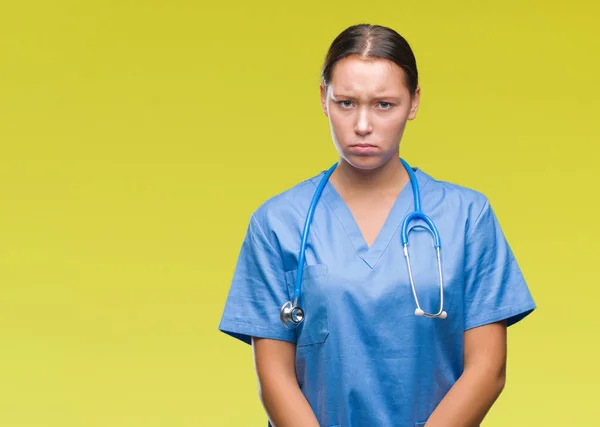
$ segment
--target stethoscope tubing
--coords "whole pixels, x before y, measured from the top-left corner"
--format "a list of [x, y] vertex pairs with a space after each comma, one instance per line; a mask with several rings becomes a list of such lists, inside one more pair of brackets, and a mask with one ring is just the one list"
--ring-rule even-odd
[[[417, 179], [412, 169], [404, 159], [399, 158], [409, 175], [413, 194], [414, 210], [404, 218], [401, 225], [401, 241], [409, 275], [411, 288], [416, 305], [415, 315], [431, 318], [447, 318], [447, 313], [443, 310], [444, 300], [444, 290], [441, 260], [441, 241], [439, 233], [432, 219], [422, 212], [420, 194]], [[427, 313], [421, 308], [414, 283], [408, 249], [409, 222], [420, 219], [426, 223], [433, 238], [437, 257], [440, 292], [440, 307], [437, 313]], [[320, 181], [314, 194], [305, 219], [299, 252], [297, 271], [293, 296], [292, 300], [285, 303], [280, 312], [281, 321], [285, 327], [294, 328], [304, 321], [304, 312], [298, 304], [300, 298], [303, 278], [306, 248], [311, 224], [318, 202], [331, 175], [338, 165], [337, 161], [325, 173]]]

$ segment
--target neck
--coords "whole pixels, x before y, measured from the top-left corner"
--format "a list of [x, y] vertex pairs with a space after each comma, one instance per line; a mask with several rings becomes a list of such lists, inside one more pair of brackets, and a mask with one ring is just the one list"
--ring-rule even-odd
[[331, 180], [335, 187], [345, 193], [352, 193], [356, 195], [364, 193], [392, 193], [396, 195], [400, 193], [402, 189], [409, 179], [409, 175], [397, 156], [395, 156], [379, 168], [370, 170], [357, 169], [341, 158], [339, 164], [331, 176]]

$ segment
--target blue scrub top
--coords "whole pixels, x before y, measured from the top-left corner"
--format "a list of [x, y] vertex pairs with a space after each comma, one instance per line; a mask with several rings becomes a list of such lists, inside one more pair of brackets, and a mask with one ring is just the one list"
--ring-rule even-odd
[[[419, 169], [414, 169], [420, 187], [422, 211], [434, 221], [440, 233], [446, 319], [433, 319], [415, 316], [415, 305], [400, 238], [400, 226], [404, 217], [414, 209], [411, 184], [407, 184], [400, 193], [379, 235], [371, 247], [367, 245], [348, 207], [332, 185], [328, 182], [315, 211], [308, 240], [300, 304], [305, 311], [305, 321], [295, 330], [286, 329], [279, 320], [280, 307], [293, 296], [302, 229], [311, 199], [324, 172], [268, 200], [252, 215], [239, 257], [219, 328], [223, 332], [249, 344], [252, 336], [296, 342], [296, 371], [300, 387], [322, 427], [405, 426], [422, 425], [460, 376], [463, 368], [463, 331], [505, 319], [510, 327], [534, 310], [535, 304], [511, 250], [486, 197], [476, 191], [434, 179]], [[437, 313], [439, 306], [439, 282], [436, 255], [430, 234], [414, 221], [409, 234], [409, 251], [415, 286], [421, 306], [427, 312]]]

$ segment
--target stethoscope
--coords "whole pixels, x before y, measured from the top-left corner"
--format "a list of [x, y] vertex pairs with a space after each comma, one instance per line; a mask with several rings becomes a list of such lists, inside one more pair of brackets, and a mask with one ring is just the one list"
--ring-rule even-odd
[[[409, 175], [414, 199], [414, 210], [403, 219], [401, 226], [401, 240], [413, 295], [416, 305], [415, 315], [431, 318], [447, 319], [447, 312], [443, 310], [444, 302], [444, 292], [440, 252], [441, 246], [439, 233], [433, 221], [421, 211], [420, 193], [416, 177], [412, 169], [405, 160], [400, 159]], [[411, 220], [422, 219], [429, 227], [419, 226], [430, 232], [433, 238], [436, 251], [439, 277], [440, 301], [440, 307], [438, 313], [427, 313], [421, 308], [414, 284], [408, 249], [408, 226]], [[303, 310], [297, 303], [300, 298], [306, 247], [310, 226], [317, 204], [330, 177], [339, 163], [335, 163], [331, 168], [327, 170], [317, 187], [312, 199], [305, 221], [299, 253], [298, 263], [293, 300], [285, 303], [280, 310], [280, 319], [284, 326], [291, 329], [296, 328], [304, 321], [305, 315]]]

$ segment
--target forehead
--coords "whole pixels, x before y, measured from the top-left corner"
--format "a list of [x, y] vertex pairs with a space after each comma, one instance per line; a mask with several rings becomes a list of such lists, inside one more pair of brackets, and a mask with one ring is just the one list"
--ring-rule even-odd
[[357, 56], [351, 56], [342, 59], [334, 66], [330, 84], [336, 91], [354, 92], [354, 91], [371, 93], [392, 92], [400, 93], [408, 90], [405, 80], [404, 72], [399, 66], [390, 60], [378, 58], [361, 58]]

